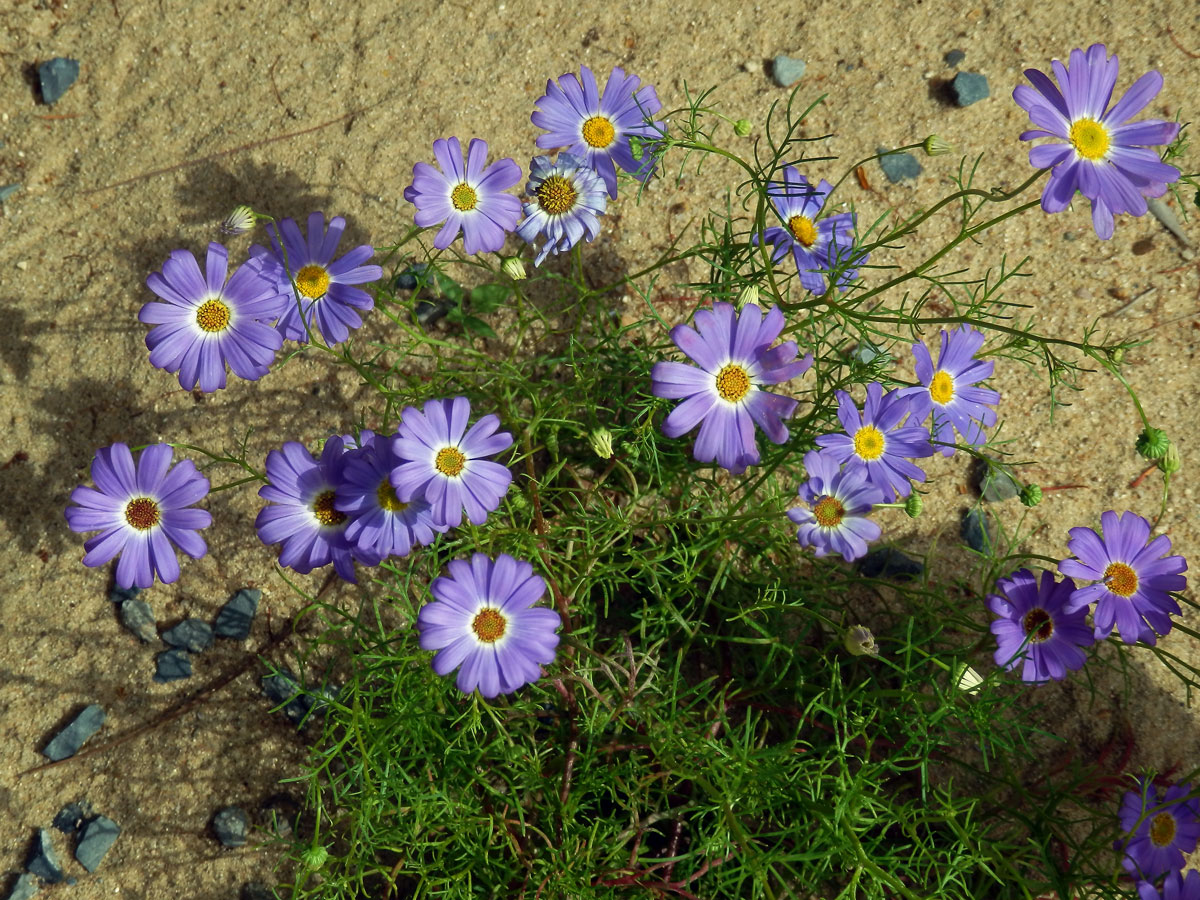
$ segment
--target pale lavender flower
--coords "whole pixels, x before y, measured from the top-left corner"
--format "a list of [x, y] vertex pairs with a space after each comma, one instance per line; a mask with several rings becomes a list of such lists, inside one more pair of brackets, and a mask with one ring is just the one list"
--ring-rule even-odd
[[809, 480], [799, 487], [798, 494], [810, 508], [797, 507], [787, 510], [788, 518], [798, 526], [797, 539], [801, 547], [811, 547], [818, 558], [833, 552], [840, 554], [847, 561], [852, 561], [866, 554], [868, 543], [878, 539], [881, 533], [880, 526], [868, 517], [874, 505], [884, 501], [880, 490], [869, 482], [861, 470], [841, 469], [829, 451], [809, 451], [803, 459]]

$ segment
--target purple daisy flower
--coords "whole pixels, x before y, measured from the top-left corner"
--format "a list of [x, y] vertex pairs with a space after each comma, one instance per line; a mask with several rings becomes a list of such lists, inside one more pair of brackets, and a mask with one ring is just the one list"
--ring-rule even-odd
[[469, 254], [499, 251], [504, 245], [506, 233], [514, 230], [521, 214], [521, 203], [517, 198], [503, 192], [521, 181], [521, 169], [510, 157], [486, 166], [488, 144], [480, 139], [470, 139], [465, 167], [460, 143], [457, 137], [434, 140], [433, 151], [441, 171], [424, 162], [415, 163], [413, 170], [413, 183], [403, 191], [403, 197], [418, 208], [413, 220], [420, 228], [446, 222], [432, 242], [437, 249], [445, 250], [462, 231], [464, 251]]
[[908, 459], [932, 456], [933, 449], [923, 428], [915, 425], [900, 425], [901, 420], [910, 412], [910, 402], [902, 396], [902, 391], [891, 391], [884, 397], [882, 385], [876, 382], [867, 386], [867, 398], [861, 415], [847, 392], [838, 390], [839, 419], [845, 430], [845, 434], [827, 434], [815, 439], [819, 447], [826, 448], [834, 459], [852, 469], [861, 469], [870, 483], [876, 486], [888, 502], [895, 494], [902, 498], [912, 493], [910, 478], [923, 482], [925, 473]]
[[656, 141], [666, 133], [662, 124], [650, 120], [662, 107], [653, 87], [648, 85], [639, 88], [640, 80], [634, 76], [626, 76], [622, 69], [613, 67], [602, 94], [598, 92], [594, 75], [587, 66], [581, 66], [582, 80], [570, 73], [562, 75], [558, 82], [548, 81], [545, 94], [535, 102], [539, 109], [532, 114], [533, 124], [550, 132], [537, 138], [536, 146], [545, 149], [564, 147], [598, 173], [612, 199], [617, 197], [616, 165], [643, 181], [652, 174], [654, 163], [653, 155], [644, 151], [640, 158], [635, 158], [630, 142], [631, 135], [647, 141]]
[[[1126, 834], [1126, 839], [1115, 843], [1113, 848], [1124, 851], [1123, 866], [1131, 875], [1149, 881], [1154, 881], [1164, 874], [1181, 870], [1185, 864], [1184, 855], [1195, 850], [1200, 833], [1200, 807], [1195, 799], [1184, 800], [1192, 790], [1191, 784], [1176, 785], [1161, 791], [1144, 778], [1138, 780], [1138, 789], [1124, 793], [1119, 815], [1120, 826]], [[1147, 815], [1148, 809], [1157, 811]]]
[[221, 244], [209, 243], [204, 274], [190, 251], [173, 250], [161, 271], [152, 273], [146, 280], [147, 287], [166, 302], [149, 301], [139, 310], [139, 321], [156, 326], [145, 337], [152, 365], [177, 374], [181, 387], [211, 392], [226, 387], [226, 365], [241, 378], [254, 381], [267, 373], [283, 341], [270, 324], [285, 309], [289, 296], [274, 278], [263, 275], [261, 266], [252, 262], [238, 268], [227, 281], [228, 252]]
[[811, 547], [818, 558], [833, 552], [840, 554], [847, 561], [852, 561], [866, 554], [868, 543], [878, 539], [881, 533], [880, 526], [868, 518], [874, 504], [884, 502], [879, 489], [867, 481], [862, 470], [840, 469], [838, 463], [828, 451], [809, 451], [803, 459], [809, 480], [799, 487], [798, 494], [811, 508], [796, 507], [787, 511], [788, 518], [798, 526], [797, 539], [801, 547]]
[[812, 353], [793, 362], [799, 350], [795, 341], [788, 341], [768, 351], [786, 323], [779, 308], [771, 308], [764, 317], [758, 305], [746, 304], [739, 313], [730, 302], [716, 301], [711, 310], [699, 310], [695, 317], [695, 329], [681, 323], [670, 331], [671, 340], [699, 367], [671, 361], [656, 362], [651, 372], [653, 395], [664, 399], [684, 399], [663, 421], [662, 432], [674, 439], [701, 425], [692, 454], [698, 462], [713, 461], [737, 475], [761, 461], [754, 432], [756, 423], [776, 445], [786, 442], [789, 433], [782, 420], [793, 415], [799, 401], [763, 390], [758, 386], [779, 384], [801, 375], [812, 365]]
[[1147, 213], [1146, 197], [1162, 197], [1169, 183], [1179, 179], [1179, 170], [1161, 161], [1158, 154], [1147, 147], [1171, 143], [1178, 134], [1180, 124], [1154, 119], [1129, 124], [1129, 119], [1143, 110], [1162, 88], [1163, 78], [1155, 69], [1141, 76], [1113, 107], [1108, 109], [1120, 66], [1116, 54], [1108, 58], [1105, 46], [1097, 42], [1085, 52], [1074, 48], [1070, 54], [1070, 70], [1056, 59], [1051, 63], [1059, 88], [1040, 70], [1029, 69], [1024, 72], [1034, 87], [1018, 85], [1012, 94], [1016, 103], [1027, 111], [1035, 128], [1021, 133], [1021, 141], [1050, 136], [1066, 142], [1040, 145], [1029, 150], [1030, 163], [1037, 168], [1053, 168], [1040, 202], [1045, 213], [1062, 212], [1078, 190], [1091, 201], [1093, 226], [1099, 238], [1106, 240], [1113, 236], [1113, 214], [1126, 212], [1138, 217]]
[[348, 516], [335, 507], [336, 490], [342, 482], [343, 468], [346, 462], [344, 440], [339, 435], [326, 440], [319, 462], [300, 442], [286, 442], [280, 450], [269, 451], [266, 461], [266, 473], [270, 483], [260, 488], [258, 494], [269, 502], [258, 514], [255, 524], [259, 538], [265, 545], [281, 543], [279, 563], [304, 575], [333, 561], [336, 572], [347, 581], [356, 583], [350, 544], [346, 536]]
[[994, 390], [973, 386], [992, 375], [994, 362], [974, 360], [974, 355], [980, 348], [985, 338], [982, 332], [964, 325], [954, 332], [941, 331], [941, 346], [936, 368], [924, 343], [916, 343], [911, 347], [915, 358], [915, 373], [922, 386], [901, 389], [900, 393], [910, 401], [912, 416], [910, 423], [921, 423], [932, 410], [932, 436], [934, 442], [940, 444], [943, 457], [954, 454], [954, 430], [958, 432], [966, 443], [976, 447], [986, 441], [984, 429], [995, 424], [996, 412], [990, 407], [999, 402], [1000, 394]]
[[150, 588], [156, 575], [164, 583], [173, 583], [179, 578], [180, 570], [174, 546], [195, 559], [206, 555], [207, 545], [197, 532], [211, 524], [211, 514], [207, 510], [189, 508], [208, 495], [210, 484], [189, 459], [170, 469], [174, 451], [168, 444], [149, 445], [141, 451], [136, 467], [128, 445], [119, 442], [97, 450], [90, 469], [96, 488], [77, 486], [72, 492], [65, 516], [72, 532], [101, 531], [85, 542], [84, 565], [98, 567], [120, 554], [114, 580], [122, 588]]
[[[382, 277], [382, 269], [376, 265], [363, 265], [375, 254], [372, 245], [360, 245], [337, 259], [333, 259], [346, 224], [344, 217], [337, 216], [330, 220], [328, 231], [325, 230], [323, 212], [312, 212], [307, 219], [307, 241], [293, 218], [284, 218], [277, 225], [267, 224], [267, 230], [272, 242], [271, 252], [255, 244], [249, 252], [266, 266], [273, 260], [276, 277], [285, 285], [289, 300], [275, 325], [285, 339], [306, 342], [315, 323], [324, 341], [331, 346], [346, 340], [350, 330], [359, 328], [363, 321], [356, 310], [371, 310], [374, 304], [371, 295], [353, 285], [374, 282]], [[293, 295], [287, 272], [291, 273], [299, 297]], [[284, 237], [281, 248], [279, 237], [280, 231]]]
[[391, 473], [391, 482], [400, 501], [407, 503], [424, 498], [432, 507], [433, 519], [439, 526], [456, 527], [461, 524], [464, 509], [471, 524], [482, 525], [492, 510], [496, 509], [511, 484], [512, 476], [507, 467], [486, 459], [510, 447], [514, 441], [510, 433], [497, 431], [501, 422], [494, 413], [482, 417], [468, 431], [467, 426], [471, 413], [469, 401], [461, 396], [450, 399], [427, 401], [422, 411], [410, 406], [403, 409], [400, 428], [392, 442], [392, 451], [399, 461]]
[[544, 581], [528, 563], [500, 553], [495, 562], [478, 552], [469, 561], [455, 560], [447, 564], [446, 571], [429, 585], [435, 601], [422, 607], [417, 617], [420, 648], [438, 651], [432, 659], [432, 669], [442, 677], [461, 665], [456, 682], [458, 689], [468, 694], [477, 689], [485, 699], [512, 692], [539, 679], [542, 665], [554, 662], [561, 619], [556, 611], [533, 606], [547, 590]]
[[1068, 549], [1078, 558], [1061, 561], [1058, 568], [1064, 575], [1097, 582], [1074, 590], [1068, 604], [1069, 610], [1084, 608], [1096, 602], [1093, 618], [1096, 639], [1108, 638], [1115, 624], [1123, 641], [1128, 644], [1141, 640], [1152, 646], [1156, 643], [1156, 635], [1165, 635], [1172, 629], [1170, 614], [1180, 615], [1180, 607], [1168, 591], [1182, 591], [1186, 586], [1186, 560], [1180, 555], [1165, 555], [1172, 547], [1167, 535], [1161, 535], [1148, 542], [1151, 524], [1141, 516], [1127, 511], [1119, 517], [1115, 511], [1106, 511], [1101, 515], [1102, 537], [1092, 529], [1082, 526], [1069, 529]]
[[350, 517], [345, 532], [347, 540], [353, 544], [360, 559], [373, 566], [389, 556], [407, 556], [413, 547], [432, 543], [436, 532], [445, 532], [448, 528], [434, 522], [430, 505], [422, 499], [416, 498], [406, 503], [398, 498], [390, 479], [391, 472], [404, 461], [394, 455], [391, 444], [393, 438], [377, 436], [372, 431], [363, 431], [356, 444], [362, 449], [348, 451], [341, 481], [336, 490], [334, 508]]
[[1155, 888], [1151, 882], [1143, 881], [1138, 883], [1137, 888], [1140, 900], [1200, 900], [1200, 871], [1193, 869], [1187, 872], [1185, 877], [1181, 870], [1173, 870], [1166, 875], [1161, 891]]
[[1051, 572], [1044, 572], [1039, 586], [1036, 576], [1024, 567], [995, 583], [1002, 595], [992, 594], [987, 597], [988, 608], [999, 618], [992, 621], [990, 629], [997, 639], [998, 647], [994, 654], [996, 666], [1011, 670], [1024, 660], [1021, 676], [1023, 681], [1035, 683], [1064, 679], [1067, 671], [1080, 669], [1087, 660], [1083, 648], [1094, 644], [1092, 630], [1086, 623], [1087, 609], [1066, 612], [1066, 606], [1075, 586], [1069, 577], [1059, 583]]
[[582, 161], [569, 153], [561, 152], [553, 163], [546, 155], [532, 159], [526, 193], [532, 200], [523, 204], [525, 219], [517, 226], [516, 233], [532, 247], [539, 233], [546, 238], [535, 259], [535, 265], [540, 265], [547, 255], [568, 250], [585, 237], [590, 243], [600, 231], [598, 216], [606, 212], [607, 199], [600, 177]]
[[[854, 254], [855, 217], [853, 213], [841, 213], [817, 219], [833, 186], [823, 179], [815, 189], [793, 166], [784, 166], [784, 183], [770, 183], [768, 193], [776, 212], [785, 225], [766, 228], [760, 239], [774, 246], [772, 258], [777, 263], [791, 250], [802, 286], [811, 293], [822, 294], [827, 290], [827, 275], [830, 270], [853, 259], [853, 268], [843, 270], [838, 277], [836, 287], [844, 292], [858, 275], [857, 266], [869, 259], [866, 254]], [[761, 237], [754, 234], [752, 241], [756, 245]]]

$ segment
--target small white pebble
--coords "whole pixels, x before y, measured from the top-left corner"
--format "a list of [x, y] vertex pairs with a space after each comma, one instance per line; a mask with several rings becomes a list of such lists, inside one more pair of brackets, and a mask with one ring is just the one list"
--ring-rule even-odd
[[19, 270], [24, 271], [28, 268], [28, 262], [23, 260], [16, 263], [16, 268]]

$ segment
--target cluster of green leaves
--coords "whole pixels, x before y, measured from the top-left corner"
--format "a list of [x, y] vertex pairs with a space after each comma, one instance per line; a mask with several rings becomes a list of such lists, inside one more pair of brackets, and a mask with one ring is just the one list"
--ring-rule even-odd
[[[312, 763], [304, 777], [311, 823], [296, 849], [295, 898], [554, 897], [1033, 897], [1102, 882], [1102, 895], [1119, 896], [1110, 865], [1116, 805], [1085, 760], [1069, 756], [1038, 724], [1036, 700], [997, 669], [969, 691], [958, 673], [991, 652], [980, 595], [1024, 558], [999, 545], [970, 581], [951, 581], [934, 570], [908, 583], [869, 577], [840, 561], [801, 555], [785, 513], [804, 474], [799, 461], [818, 435], [837, 429], [835, 393], [878, 380], [897, 387], [891, 354], [931, 329], [965, 323], [993, 331], [996, 354], [1046, 364], [1052, 390], [1089, 358], [1109, 366], [1117, 348], [1044, 336], [1016, 324], [1000, 290], [1022, 268], [1005, 263], [980, 277], [938, 269], [947, 252], [1037, 202], [969, 186], [976, 167], [960, 169], [960, 190], [919, 216], [865, 226], [860, 244], [884, 270], [888, 251], [940, 209], [958, 210], [960, 233], [944, 250], [874, 286], [816, 298], [800, 291], [789, 261], [776, 268], [752, 238], [773, 216], [765, 188], [802, 147], [789, 104], [784, 128], [747, 160], [717, 145], [702, 96], [673, 117], [682, 133], [654, 149], [683, 161], [731, 159], [748, 178], [702, 225], [694, 243], [609, 286], [589, 287], [578, 247], [566, 267], [515, 282], [486, 260], [420, 255], [414, 290], [395, 289], [395, 275], [414, 273], [413, 234], [393, 249], [376, 313], [389, 319], [386, 339], [331, 351], [378, 392], [360, 425], [387, 434], [407, 405], [464, 393], [478, 414], [495, 411], [515, 437], [512, 491], [483, 527], [466, 526], [373, 571], [355, 610], [313, 601], [304, 614], [321, 618], [321, 630], [300, 666], [315, 694]], [[788, 332], [817, 357], [786, 445], [761, 444], [764, 462], [739, 479], [693, 463], [687, 441], [666, 440], [657, 429], [668, 406], [649, 394], [649, 369], [673, 351], [665, 330], [711, 299], [736, 300], [750, 284], [789, 313]], [[531, 560], [565, 621], [558, 658], [541, 681], [493, 702], [465, 696], [432, 672], [413, 627], [431, 581], [448, 561], [476, 551]], [[659, 270], [680, 259], [701, 263], [706, 277], [681, 287], [692, 308], [659, 303]], [[852, 656], [842, 642], [848, 626], [867, 622], [881, 644], [878, 656]], [[624, 322], [610, 314], [608, 299], [617, 286], [638, 292], [643, 314]], [[430, 299], [447, 301], [449, 329], [427, 332], [415, 313]], [[333, 700], [322, 684], [331, 660], [343, 683]], [[927, 310], [936, 294], [944, 312]]]

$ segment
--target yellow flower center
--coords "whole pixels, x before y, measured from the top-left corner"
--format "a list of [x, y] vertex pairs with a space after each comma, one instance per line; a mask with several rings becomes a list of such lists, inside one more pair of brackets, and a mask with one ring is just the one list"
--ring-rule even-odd
[[326, 527], [339, 525], [347, 519], [346, 515], [334, 508], [335, 491], [327, 490], [319, 495], [314, 501], [311, 508], [315, 517], [321, 525]]
[[1139, 580], [1137, 574], [1128, 564], [1119, 562], [1111, 562], [1104, 571], [1103, 581], [1111, 593], [1127, 598], [1133, 595], [1138, 590]]
[[295, 276], [295, 283], [300, 293], [305, 297], [312, 299], [319, 299], [325, 295], [330, 283], [330, 277], [327, 271], [322, 266], [315, 264], [310, 264], [303, 267]]
[[1177, 826], [1175, 819], [1169, 812], [1163, 812], [1155, 816], [1151, 823], [1149, 832], [1152, 843], [1159, 847], [1165, 847], [1171, 844], [1176, 836]]
[[943, 370], [938, 370], [930, 381], [929, 390], [932, 400], [940, 405], [944, 405], [950, 402], [956, 393], [952, 376]]
[[471, 626], [478, 640], [484, 643], [493, 643], [505, 634], [507, 623], [505, 618], [498, 610], [489, 607], [482, 610], [474, 617]]
[[867, 425], [860, 428], [855, 434], [853, 440], [855, 453], [862, 459], [866, 461], [872, 461], [878, 459], [883, 455], [885, 443], [884, 435], [875, 426]]
[[1071, 144], [1079, 155], [1088, 160], [1097, 160], [1105, 156], [1110, 146], [1111, 140], [1107, 129], [1099, 122], [1086, 116], [1077, 120], [1071, 125], [1068, 135]]
[[381, 508], [386, 511], [394, 513], [403, 512], [410, 504], [400, 501], [389, 478], [384, 478], [380, 483], [377, 489], [377, 500]]
[[735, 363], [729, 363], [722, 368], [716, 377], [716, 386], [718, 393], [722, 399], [728, 402], [735, 403], [741, 400], [749, 393], [751, 386], [749, 375], [741, 366]]
[[788, 228], [795, 240], [805, 247], [810, 247], [815, 243], [817, 236], [817, 231], [813, 222], [809, 217], [801, 215], [794, 215], [788, 221]]
[[819, 498], [812, 508], [813, 513], [820, 527], [830, 528], [839, 526], [845, 514], [845, 509], [842, 503], [833, 496], [826, 495]]
[[602, 116], [593, 116], [585, 121], [582, 127], [582, 135], [586, 143], [592, 148], [603, 149], [607, 147], [613, 142], [615, 134], [614, 127], [608, 119]]
[[466, 183], [462, 181], [451, 190], [451, 201], [454, 208], [461, 212], [473, 210], [476, 207], [478, 199], [475, 189]]
[[130, 500], [125, 507], [125, 517], [128, 524], [135, 529], [142, 531], [149, 530], [158, 524], [161, 518], [158, 504], [153, 500], [147, 497], [138, 497]]
[[578, 195], [576, 190], [569, 180], [559, 175], [551, 175], [537, 188], [536, 193], [540, 207], [547, 213], [553, 215], [562, 214], [571, 210], [575, 205]]
[[465, 455], [455, 447], [448, 446], [439, 450], [435, 458], [435, 467], [438, 472], [447, 477], [456, 477], [460, 475], [465, 467], [466, 461]]
[[201, 330], [211, 333], [224, 331], [229, 325], [231, 318], [231, 312], [228, 306], [216, 298], [211, 298], [198, 307], [196, 313], [196, 323]]
[[1040, 643], [1046, 641], [1052, 636], [1054, 629], [1053, 621], [1048, 613], [1043, 608], [1034, 608], [1027, 613], [1023, 620], [1023, 627], [1025, 632], [1029, 637], [1031, 643]]

